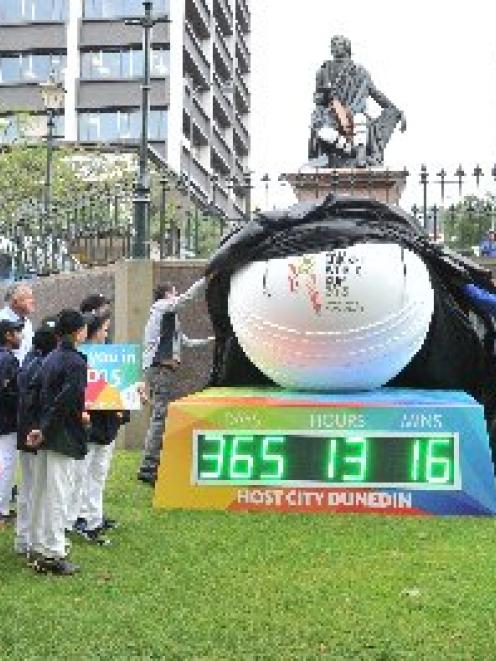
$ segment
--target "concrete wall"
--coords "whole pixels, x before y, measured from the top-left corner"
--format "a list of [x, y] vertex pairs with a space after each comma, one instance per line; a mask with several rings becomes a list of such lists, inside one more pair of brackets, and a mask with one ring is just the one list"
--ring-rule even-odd
[[[52, 315], [67, 307], [78, 307], [84, 298], [91, 293], [102, 293], [110, 299], [114, 299], [115, 282], [114, 266], [81, 270], [74, 273], [55, 275], [37, 279], [30, 282], [36, 296], [36, 311], [32, 321], [35, 325], [45, 316]], [[5, 286], [0, 285], [0, 298], [2, 302]]]

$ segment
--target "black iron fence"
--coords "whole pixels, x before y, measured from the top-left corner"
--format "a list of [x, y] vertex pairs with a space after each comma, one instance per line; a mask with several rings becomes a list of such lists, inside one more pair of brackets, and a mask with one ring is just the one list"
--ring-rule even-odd
[[[0, 200], [0, 280], [34, 277], [96, 265], [103, 265], [131, 255], [133, 239], [133, 186], [129, 181], [120, 185], [88, 184], [88, 189], [62, 199], [52, 198], [48, 212], [41, 196], [28, 199], [18, 199], [14, 192]], [[484, 169], [478, 165], [466, 170], [461, 167], [432, 169], [422, 166], [415, 171], [400, 170], [406, 187], [399, 205], [412, 213], [435, 241], [441, 241], [460, 251], [477, 255], [489, 232], [496, 228], [496, 166]], [[212, 201], [202, 204], [189, 194], [187, 179], [174, 177], [169, 173], [155, 172], [152, 178], [151, 219], [148, 234], [150, 238], [149, 252], [152, 258], [169, 258], [208, 257], [218, 244], [220, 238], [234, 221], [225, 214], [216, 202], [220, 197], [220, 189], [258, 187], [261, 199], [265, 198], [265, 207], [271, 208], [276, 187], [288, 186], [283, 177], [255, 176], [241, 182], [232, 180], [220, 181], [214, 174]], [[351, 173], [337, 170], [332, 172], [331, 187], [322, 188], [322, 171], [315, 171], [315, 199], [333, 190], [356, 195], [356, 183]], [[377, 171], [371, 170], [360, 173], [361, 180], [370, 176], [370, 185], [364, 188], [371, 197]], [[396, 176], [398, 171], [386, 171], [385, 178]]]

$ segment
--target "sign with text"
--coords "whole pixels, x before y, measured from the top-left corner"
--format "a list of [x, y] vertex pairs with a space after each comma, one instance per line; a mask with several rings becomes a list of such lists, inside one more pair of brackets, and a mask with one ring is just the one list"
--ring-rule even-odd
[[217, 509], [231, 511], [358, 513], [409, 515], [496, 515], [496, 489], [483, 407], [464, 392], [384, 388], [368, 392], [336, 393], [300, 392], [271, 388], [241, 388], [211, 388], [170, 403], [154, 501], [155, 507], [169, 509]]
[[142, 380], [142, 369], [141, 346], [132, 344], [85, 344], [80, 349], [88, 358], [88, 383], [86, 393], [86, 410], [139, 410], [141, 406], [138, 388]]

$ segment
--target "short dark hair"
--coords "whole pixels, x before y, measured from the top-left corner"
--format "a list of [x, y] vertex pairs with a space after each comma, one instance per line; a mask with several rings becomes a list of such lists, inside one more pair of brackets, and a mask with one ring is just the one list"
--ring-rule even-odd
[[174, 289], [174, 284], [169, 281], [161, 283], [155, 287], [153, 291], [154, 301], [155, 302], [164, 298], [166, 294], [171, 293]]
[[94, 336], [98, 331], [111, 317], [110, 313], [88, 314], [88, 339]]
[[33, 348], [41, 353], [44, 358], [46, 356], [57, 347], [57, 337], [54, 326], [51, 326], [47, 324], [43, 324], [35, 331], [33, 338]]
[[102, 307], [106, 305], [110, 305], [111, 301], [104, 295], [100, 293], [96, 293], [88, 296], [83, 300], [80, 306], [80, 311], [83, 313], [90, 313], [94, 312], [98, 310]]

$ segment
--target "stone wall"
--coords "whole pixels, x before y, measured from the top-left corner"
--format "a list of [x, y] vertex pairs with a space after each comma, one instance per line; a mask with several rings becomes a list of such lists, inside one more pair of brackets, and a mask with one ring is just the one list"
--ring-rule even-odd
[[[113, 301], [115, 286], [114, 266], [86, 269], [72, 273], [67, 273], [39, 278], [28, 282], [33, 289], [36, 299], [36, 310], [32, 320], [35, 325], [44, 317], [58, 313], [61, 309], [69, 307], [78, 308], [83, 299], [91, 293], [102, 293]], [[0, 285], [0, 300], [3, 301], [5, 286]]]

